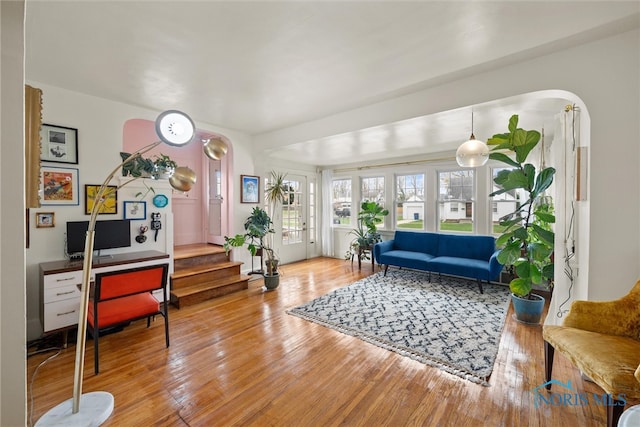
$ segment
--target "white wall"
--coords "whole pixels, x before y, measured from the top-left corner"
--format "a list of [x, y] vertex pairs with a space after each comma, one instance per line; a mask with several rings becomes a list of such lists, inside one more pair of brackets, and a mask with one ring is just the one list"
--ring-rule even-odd
[[[48, 163], [52, 166], [79, 168], [80, 191], [79, 206], [43, 206], [38, 209], [32, 209], [31, 216], [38, 212], [54, 212], [56, 226], [52, 228], [36, 228], [32, 217], [30, 235], [30, 247], [27, 251], [26, 267], [27, 301], [27, 338], [31, 340], [39, 337], [42, 331], [39, 315], [41, 301], [39, 295], [39, 263], [48, 261], [64, 259], [64, 238], [66, 221], [88, 220], [85, 214], [84, 184], [100, 184], [120, 161], [119, 153], [122, 149], [123, 127], [126, 121], [133, 118], [155, 120], [159, 112], [144, 109], [78, 93], [36, 82], [28, 83], [43, 90], [43, 123], [78, 128], [79, 165]], [[147, 232], [147, 241], [141, 245], [132, 240], [132, 247], [106, 251], [102, 253], [156, 250], [172, 254], [173, 244], [171, 227], [172, 220], [170, 207], [159, 209], [152, 206], [150, 193], [147, 198], [147, 213], [161, 210], [163, 226], [156, 243], [151, 230]], [[249, 146], [248, 137], [243, 133], [196, 122], [197, 128], [222, 133], [233, 143], [234, 158], [238, 163], [233, 167], [250, 173], [254, 170], [245, 147]], [[137, 181], [121, 189], [118, 194], [118, 215], [99, 215], [98, 220], [119, 219], [123, 217], [122, 200], [135, 200], [135, 194], [145, 188]], [[162, 193], [171, 198], [170, 186], [161, 183], [152, 184], [158, 194]], [[133, 223], [132, 238], [136, 235], [135, 230], [141, 223]], [[121, 182], [116, 179], [112, 184], [117, 186]], [[240, 213], [236, 213], [236, 218], [245, 218]]]
[[26, 383], [25, 378], [26, 364], [25, 329], [25, 297], [24, 280], [25, 246], [24, 159], [24, 107], [24, 38], [23, 33], [24, 1], [2, 1], [0, 5], [0, 37], [1, 41], [0, 54], [0, 257], [0, 360], [0, 426], [22, 426], [26, 424]]
[[[583, 111], [589, 110], [590, 118], [591, 161], [589, 202], [583, 205], [583, 218], [590, 219], [590, 229], [579, 231], [583, 233], [582, 243], [586, 241], [584, 234], [588, 234], [588, 246], [582, 253], [588, 253], [587, 266], [580, 275], [578, 285], [584, 295], [595, 300], [616, 298], [626, 293], [640, 276], [640, 224], [637, 220], [640, 210], [640, 189], [636, 186], [622, 196], [610, 189], [616, 188], [619, 182], [640, 183], [640, 131], [637, 119], [640, 115], [639, 59], [640, 45], [640, 32], [636, 29], [529, 60], [509, 65], [400, 97], [293, 127], [255, 136], [254, 145], [270, 148], [373, 126], [381, 124], [536, 91], [558, 89], [574, 93], [584, 101]], [[612, 205], [625, 216], [626, 221], [612, 220], [610, 210]]]

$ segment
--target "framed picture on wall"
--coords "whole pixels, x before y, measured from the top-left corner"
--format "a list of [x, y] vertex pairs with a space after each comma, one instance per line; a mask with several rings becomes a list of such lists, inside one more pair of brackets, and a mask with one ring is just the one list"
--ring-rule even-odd
[[57, 167], [41, 166], [40, 173], [40, 201], [41, 205], [79, 205], [79, 188], [78, 169], [72, 168], [61, 168]]
[[124, 219], [139, 220], [145, 220], [147, 216], [146, 211], [146, 201], [123, 201]]
[[40, 212], [36, 214], [36, 228], [51, 228], [55, 227], [55, 212]]
[[42, 124], [41, 129], [41, 153], [40, 157], [42, 161], [50, 162], [63, 163], [78, 164], [78, 129], [48, 124]]
[[241, 175], [241, 203], [259, 203], [259, 188], [260, 178], [257, 176]]
[[[103, 214], [117, 214], [117, 186], [106, 186], [103, 196], [104, 201], [98, 213]], [[85, 212], [87, 215], [91, 214], [100, 185], [85, 185]]]

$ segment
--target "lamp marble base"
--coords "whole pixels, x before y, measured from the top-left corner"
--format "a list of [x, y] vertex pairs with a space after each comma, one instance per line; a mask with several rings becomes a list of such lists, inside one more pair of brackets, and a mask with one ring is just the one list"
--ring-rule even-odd
[[60, 426], [71, 427], [95, 427], [99, 426], [107, 420], [113, 411], [114, 407], [114, 397], [108, 392], [99, 391], [82, 394], [80, 400], [79, 410], [76, 414], [72, 414], [73, 398], [61, 403], [50, 410], [39, 419], [35, 425], [37, 427]]

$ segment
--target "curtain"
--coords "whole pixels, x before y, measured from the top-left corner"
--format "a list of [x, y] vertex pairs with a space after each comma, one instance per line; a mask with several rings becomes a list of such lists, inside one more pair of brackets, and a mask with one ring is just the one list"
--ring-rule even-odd
[[332, 170], [324, 170], [321, 172], [322, 184], [322, 209], [321, 213], [322, 219], [322, 228], [321, 232], [322, 240], [322, 256], [334, 257], [334, 244], [332, 224], [333, 217], [332, 206]]
[[38, 195], [40, 183], [40, 154], [41, 150], [40, 133], [42, 119], [41, 115], [42, 93], [40, 89], [25, 85], [25, 200], [26, 208], [36, 208], [40, 207], [40, 200]]

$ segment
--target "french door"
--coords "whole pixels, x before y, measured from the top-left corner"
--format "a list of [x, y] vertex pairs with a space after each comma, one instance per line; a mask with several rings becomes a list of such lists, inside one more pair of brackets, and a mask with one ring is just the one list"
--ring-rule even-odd
[[308, 255], [307, 249], [308, 245], [307, 181], [306, 177], [298, 175], [288, 174], [285, 183], [287, 190], [284, 202], [278, 209], [281, 210], [274, 215], [274, 225], [280, 229], [280, 258], [283, 263], [287, 263], [307, 259]]

